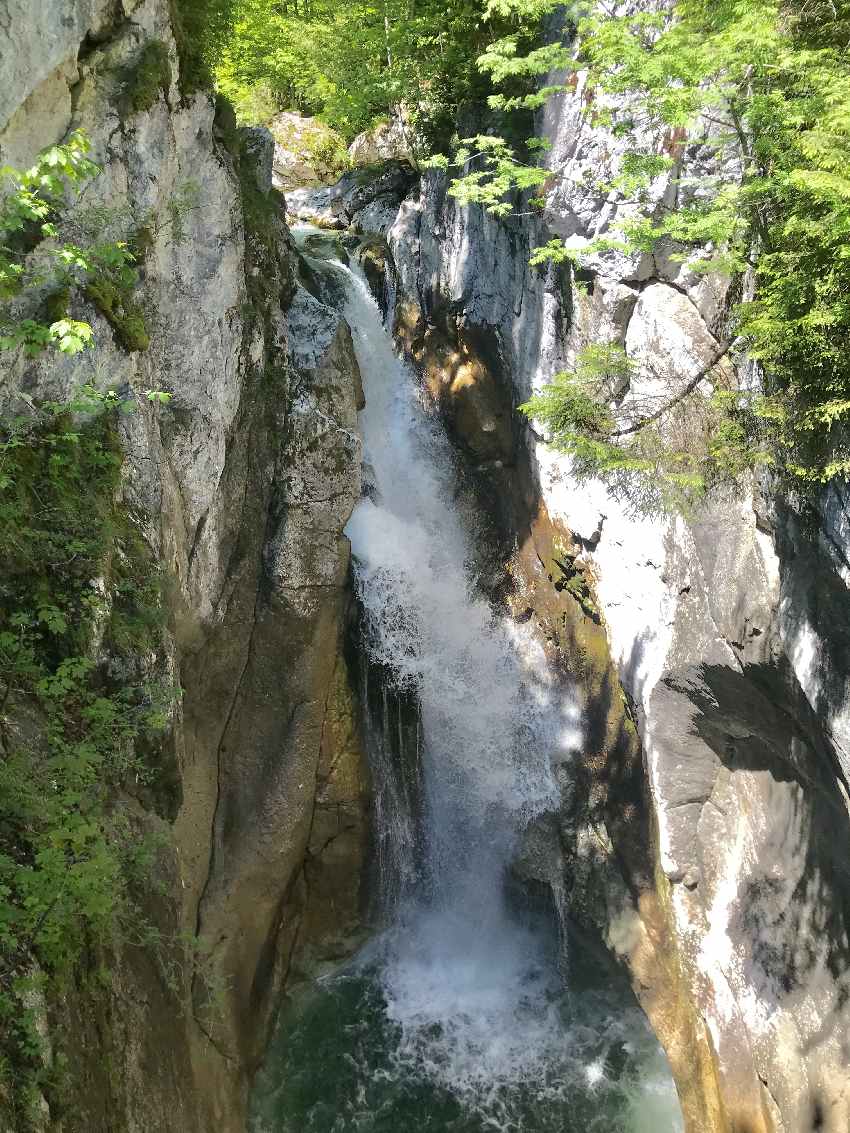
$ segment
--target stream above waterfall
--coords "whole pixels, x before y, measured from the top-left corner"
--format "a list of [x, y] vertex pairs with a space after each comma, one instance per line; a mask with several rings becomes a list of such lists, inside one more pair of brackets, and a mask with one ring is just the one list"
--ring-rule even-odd
[[[564, 774], [582, 741], [580, 713], [553, 676], [532, 631], [497, 612], [475, 586], [474, 537], [455, 503], [456, 464], [451, 445], [409, 367], [400, 360], [360, 270], [335, 261], [310, 261], [349, 321], [367, 402], [360, 415], [366, 491], [348, 526], [361, 619], [361, 700], [370, 701], [368, 681], [382, 673], [377, 710], [363, 712], [374, 783], [375, 856], [379, 931], [346, 968], [296, 989], [287, 1003], [256, 1090], [252, 1128], [259, 1133], [432, 1130], [471, 1133], [488, 1130], [566, 1133], [673, 1133], [681, 1124], [667, 1062], [623, 978], [568, 943], [556, 911], [522, 898], [510, 874], [525, 830], [535, 819], [558, 808]], [[386, 706], [401, 696], [417, 708], [412, 735], [402, 736], [401, 715]]]

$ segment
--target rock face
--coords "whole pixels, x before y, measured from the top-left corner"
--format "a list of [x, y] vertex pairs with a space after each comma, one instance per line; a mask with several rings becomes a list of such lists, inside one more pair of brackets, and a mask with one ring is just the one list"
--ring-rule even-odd
[[404, 161], [391, 161], [376, 169], [352, 170], [332, 185], [324, 188], [295, 190], [287, 193], [287, 211], [291, 217], [331, 229], [351, 228], [357, 233], [385, 235], [395, 220], [402, 200], [416, 178], [410, 165]]
[[[846, 616], [847, 580], [842, 574], [846, 521], [843, 503], [833, 489], [825, 495], [822, 515], [801, 516], [799, 508], [755, 487], [749, 498], [721, 500], [692, 521], [636, 521], [598, 485], [576, 485], [563, 462], [539, 447], [540, 481], [550, 512], [582, 536], [600, 533], [592, 552], [600, 600], [624, 687], [638, 707], [663, 867], [689, 993], [709, 1029], [717, 1064], [721, 1107], [730, 1128], [751, 1130], [842, 1129], [850, 1120], [850, 1057], [845, 1049], [850, 875], [843, 865], [848, 829], [846, 773], [842, 745], [847, 708]], [[725, 283], [692, 275], [658, 251], [650, 262], [598, 257], [588, 299], [580, 300], [566, 345], [568, 361], [584, 342], [619, 340], [638, 364], [661, 358], [683, 376], [708, 361], [723, 334]], [[581, 188], [603, 149], [612, 169], [619, 159], [618, 142], [580, 116], [580, 80], [575, 91], [558, 97], [541, 126], [553, 140], [551, 163], [565, 172], [547, 198], [547, 219], [556, 231], [572, 227], [575, 244], [611, 221], [609, 204], [596, 207]], [[705, 172], [709, 155], [702, 137], [677, 138], [680, 173]], [[676, 181], [655, 186], [657, 199], [676, 204]]]
[[[150, 346], [128, 351], [107, 319], [79, 295], [72, 298], [71, 315], [91, 321], [97, 339], [94, 354], [33, 360], [5, 354], [0, 392], [4, 411], [18, 405], [17, 393], [58, 399], [86, 380], [137, 398], [138, 411], [122, 419], [123, 500], [139, 519], [145, 541], [165, 572], [168, 623], [164, 644], [182, 700], [159, 760], [168, 771], [172, 803], [158, 814], [136, 806], [140, 828], [160, 835], [162, 894], [152, 898], [151, 915], [165, 943], [164, 957], [127, 947], [114, 961], [111, 986], [98, 992], [87, 985], [51, 1008], [57, 1048], [68, 1056], [67, 1105], [48, 1119], [51, 1130], [121, 1132], [127, 1130], [242, 1133], [248, 1080], [262, 1054], [271, 1013], [292, 963], [304, 970], [340, 954], [358, 932], [360, 874], [368, 840], [365, 774], [340, 640], [347, 603], [348, 542], [341, 533], [361, 488], [356, 416], [361, 384], [346, 325], [298, 284], [281, 199], [270, 190], [271, 137], [259, 130], [238, 137], [215, 117], [211, 96], [183, 96], [167, 0], [28, 4], [2, 0], [3, 54], [0, 64], [0, 156], [19, 165], [75, 128], [86, 130], [102, 172], [86, 189], [85, 207], [104, 206], [109, 239], [125, 239], [143, 226], [149, 235], [134, 298], [143, 312]], [[127, 114], [121, 95], [143, 48], [153, 40], [164, 46], [172, 77], [143, 110]], [[189, 185], [192, 203], [175, 225], [168, 218]], [[168, 405], [147, 402], [149, 388], [172, 393]]]
[[[513, 524], [520, 548], [538, 545], [550, 525], [578, 562], [535, 552], [520, 569], [522, 616], [533, 616], [575, 669], [575, 631], [546, 629], [549, 589], [570, 590], [581, 606], [584, 577], [644, 748], [639, 790], [629, 746], [608, 732], [574, 772], [567, 871], [575, 911], [596, 924], [630, 968], [636, 989], [670, 1057], [689, 1131], [793, 1132], [807, 1127], [840, 1131], [850, 1125], [850, 1057], [846, 1049], [850, 955], [850, 885], [848, 823], [848, 511], [843, 493], [831, 487], [816, 507], [778, 498], [766, 484], [736, 499], [720, 500], [693, 521], [637, 519], [601, 483], [576, 483], [569, 466], [514, 418], [512, 454], [513, 486], [498, 468], [489, 472], [491, 498], [515, 497]], [[593, 194], [599, 166], [616, 170], [622, 144], [583, 116], [580, 76], [548, 107], [539, 127], [553, 142], [544, 221], [497, 222], [447, 200], [443, 180], [430, 173], [403, 203], [387, 235], [397, 279], [396, 329], [400, 342], [418, 356], [451, 421], [451, 372], [465, 351], [498, 382], [503, 405], [517, 405], [590, 342], [620, 342], [651, 382], [650, 361], [686, 378], [709, 360], [723, 338], [726, 283], [688, 273], [661, 248], [653, 256], [596, 256], [581, 292], [559, 268], [530, 269], [529, 250], [555, 232], [577, 247], [615, 220], [617, 206]], [[704, 138], [675, 138], [681, 170], [705, 170], [708, 157]], [[588, 702], [588, 731], [612, 694], [598, 663]], [[653, 187], [654, 200], [675, 205], [677, 186], [667, 177]], [[609, 803], [612, 781], [625, 785], [616, 805]], [[533, 469], [529, 485], [516, 489], [524, 465]]]

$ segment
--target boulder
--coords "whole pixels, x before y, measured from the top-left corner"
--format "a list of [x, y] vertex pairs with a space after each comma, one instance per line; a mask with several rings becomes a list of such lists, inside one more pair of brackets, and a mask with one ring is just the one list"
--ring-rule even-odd
[[315, 118], [302, 115], [295, 111], [283, 111], [268, 124], [275, 141], [274, 158], [274, 186], [281, 190], [331, 183], [339, 176], [347, 162], [343, 140], [339, 134]]
[[392, 159], [407, 159], [410, 155], [408, 142], [402, 121], [396, 117], [389, 121], [383, 122], [358, 135], [348, 148], [348, 155], [353, 166], [371, 165]]

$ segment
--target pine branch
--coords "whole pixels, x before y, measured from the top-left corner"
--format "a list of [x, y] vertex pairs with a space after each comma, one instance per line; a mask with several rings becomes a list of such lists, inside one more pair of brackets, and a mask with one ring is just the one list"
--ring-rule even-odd
[[636, 433], [658, 420], [693, 392], [723, 357], [727, 355], [733, 344], [734, 340], [727, 340], [714, 351], [710, 359], [686, 384], [677, 394], [664, 403], [659, 409], [627, 427], [616, 430], [609, 435], [609, 439], [618, 438]]

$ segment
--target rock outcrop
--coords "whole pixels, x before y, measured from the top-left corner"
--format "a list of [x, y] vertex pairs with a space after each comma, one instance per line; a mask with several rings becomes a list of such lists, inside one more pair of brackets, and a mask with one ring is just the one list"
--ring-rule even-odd
[[394, 160], [375, 168], [355, 169], [344, 175], [335, 184], [322, 188], [293, 190], [286, 195], [288, 213], [292, 218], [314, 224], [323, 228], [337, 229], [350, 228], [359, 233], [384, 236], [397, 217], [399, 206], [416, 178], [411, 166], [406, 161]]
[[410, 147], [403, 120], [397, 116], [391, 120], [383, 122], [357, 135], [347, 149], [349, 157], [353, 166], [365, 166], [374, 165], [394, 159], [410, 159]]
[[[564, 463], [539, 446], [541, 490], [551, 513], [583, 537], [600, 533], [592, 550], [597, 590], [624, 687], [638, 708], [663, 874], [667, 880], [689, 995], [708, 1027], [717, 1064], [721, 1107], [729, 1128], [751, 1130], [842, 1129], [850, 1120], [847, 1050], [847, 970], [850, 959], [850, 873], [842, 865], [848, 830], [847, 789], [842, 744], [847, 692], [844, 619], [837, 613], [848, 594], [841, 571], [846, 521], [833, 489], [819, 518], [774, 495], [770, 485], [754, 486], [749, 497], [719, 500], [690, 522], [636, 520], [599, 485], [577, 485]], [[661, 250], [648, 260], [601, 256], [594, 265], [589, 295], [578, 302], [567, 344], [568, 360], [583, 342], [619, 340], [639, 366], [653, 360], [684, 376], [709, 360], [722, 337], [727, 284], [688, 272]], [[579, 88], [554, 100], [541, 127], [552, 136], [551, 166], [563, 171], [547, 198], [546, 221], [577, 243], [611, 222], [617, 206], [589, 200], [584, 171], [598, 164], [600, 148], [613, 169], [621, 157], [617, 141], [582, 117]], [[677, 140], [679, 169], [655, 188], [657, 199], [674, 206], [690, 173], [706, 172], [713, 150], [694, 134]], [[713, 170], [734, 178], [734, 169]]]
[[[281, 199], [270, 187], [272, 139], [266, 131], [235, 132], [205, 92], [184, 95], [168, 0], [28, 4], [1, 2], [0, 155], [19, 166], [78, 127], [88, 132], [100, 172], [70, 216], [97, 209], [105, 239], [146, 238], [133, 301], [146, 333], [129, 345], [111, 314], [74, 292], [69, 313], [92, 324], [97, 345], [92, 353], [35, 359], [4, 354], [0, 399], [5, 410], [18, 408], [18, 396], [61, 399], [86, 380], [137, 401], [137, 411], [121, 419], [123, 505], [137, 517], [144, 541], [164, 572], [167, 624], [163, 644], [181, 700], [157, 762], [163, 767], [169, 802], [153, 811], [133, 802], [140, 831], [155, 832], [162, 845], [149, 915], [163, 944], [158, 954], [128, 945], [112, 961], [109, 987], [90, 979], [50, 1008], [54, 1050], [67, 1067], [63, 1106], [45, 1119], [51, 1129], [120, 1132], [124, 1130], [242, 1133], [248, 1081], [263, 1052], [268, 1024], [294, 957], [300, 969], [339, 954], [358, 929], [359, 881], [367, 840], [365, 777], [341, 644], [347, 602], [348, 542], [341, 533], [359, 493], [360, 451], [355, 429], [360, 379], [346, 325], [298, 284]], [[151, 42], [168, 69], [140, 109], [124, 97], [135, 68]], [[146, 399], [148, 389], [170, 393], [168, 404]], [[342, 894], [336, 917], [326, 915], [330, 895]]]

